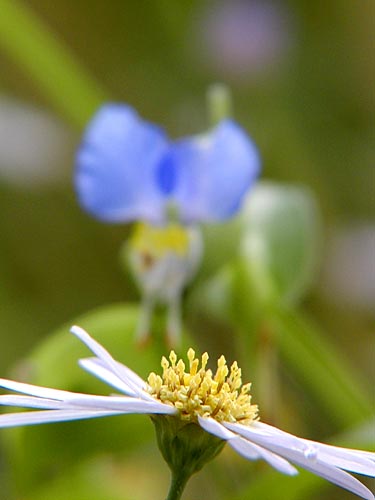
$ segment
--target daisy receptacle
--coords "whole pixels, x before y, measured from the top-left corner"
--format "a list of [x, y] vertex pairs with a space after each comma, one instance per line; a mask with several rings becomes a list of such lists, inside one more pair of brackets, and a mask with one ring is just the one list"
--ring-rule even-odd
[[295, 465], [305, 469], [341, 487], [366, 500], [374, 500], [374, 494], [349, 472], [375, 477], [375, 452], [337, 447], [298, 437], [262, 422], [259, 417], [258, 406], [251, 403], [250, 384], [242, 384], [241, 370], [235, 361], [229, 368], [223, 355], [218, 359], [216, 373], [207, 368], [208, 354], [204, 353], [199, 360], [191, 348], [187, 353], [188, 366], [171, 351], [168, 359], [163, 357], [161, 362], [162, 370], [161, 376], [152, 372], [145, 381], [129, 368], [117, 361], [82, 328], [73, 327], [72, 332], [91, 349], [95, 357], [80, 359], [80, 366], [119, 391], [120, 395], [102, 396], [76, 393], [37, 386], [0, 378], [0, 387], [18, 393], [0, 395], [0, 405], [32, 408], [37, 411], [9, 413], [0, 416], [0, 428], [21, 426], [137, 413], [149, 415], [155, 426], [158, 444], [162, 454], [171, 469], [172, 478], [167, 500], [177, 500], [181, 498], [188, 479], [219, 453], [226, 443], [247, 460], [263, 459], [280, 472], [292, 476], [298, 473]]

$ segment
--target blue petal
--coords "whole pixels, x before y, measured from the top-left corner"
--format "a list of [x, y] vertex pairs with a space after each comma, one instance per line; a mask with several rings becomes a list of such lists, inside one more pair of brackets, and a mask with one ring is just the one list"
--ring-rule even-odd
[[156, 172], [156, 179], [160, 189], [167, 197], [172, 194], [176, 186], [177, 177], [176, 166], [173, 161], [173, 157], [169, 151], [162, 160]]
[[83, 208], [99, 219], [111, 222], [120, 222], [142, 219], [152, 222], [160, 222], [163, 218], [165, 195], [159, 188], [156, 177], [157, 168], [168, 149], [168, 142], [165, 134], [159, 127], [141, 120], [133, 109], [125, 105], [112, 104], [103, 106], [94, 117], [87, 129], [77, 155], [76, 165], [75, 184], [80, 203]]
[[249, 137], [237, 124], [230, 120], [224, 120], [210, 134], [197, 137], [193, 137], [180, 140], [170, 150], [170, 161], [176, 169], [176, 184], [173, 195], [173, 199], [179, 206], [181, 219], [186, 222], [211, 222], [224, 220], [232, 216], [239, 210], [245, 194], [260, 172], [260, 159], [257, 149]]

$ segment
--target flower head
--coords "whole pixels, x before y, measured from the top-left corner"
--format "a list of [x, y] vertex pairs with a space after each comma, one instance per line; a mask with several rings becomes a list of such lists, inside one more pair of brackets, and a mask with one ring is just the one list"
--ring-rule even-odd
[[113, 223], [135, 221], [139, 223], [130, 240], [127, 253], [132, 271], [141, 290], [143, 301], [136, 339], [143, 344], [149, 336], [150, 320], [155, 301], [166, 302], [168, 306], [167, 337], [169, 345], [178, 345], [180, 334], [180, 299], [183, 289], [194, 273], [199, 262], [202, 248], [199, 230], [194, 225], [198, 223], [223, 221], [234, 215], [241, 206], [244, 196], [255, 180], [260, 170], [260, 160], [256, 147], [246, 133], [231, 119], [222, 120], [215, 128], [204, 134], [171, 141], [160, 127], [145, 121], [128, 105], [110, 104], [102, 107], [88, 125], [77, 154], [75, 178], [75, 185], [81, 206], [98, 219]]
[[172, 352], [169, 357], [162, 360], [163, 376], [151, 373], [147, 383], [126, 366], [114, 360], [107, 351], [79, 327], [73, 327], [71, 331], [92, 350], [96, 357], [80, 360], [81, 366], [121, 392], [122, 396], [101, 396], [82, 394], [40, 387], [8, 380], [0, 379], [0, 386], [24, 395], [0, 395], [0, 404], [38, 409], [38, 411], [0, 415], [0, 428], [136, 413], [151, 415], [155, 424], [159, 445], [164, 456], [171, 468], [185, 464], [190, 474], [201, 468], [205, 462], [217, 455], [226, 442], [241, 455], [250, 460], [262, 458], [279, 471], [292, 476], [298, 472], [291, 462], [316, 474], [342, 487], [367, 500], [374, 500], [374, 494], [347, 471], [375, 477], [375, 453], [336, 447], [300, 438], [261, 422], [257, 417], [257, 407], [251, 404], [249, 385], [242, 385], [240, 370], [235, 362], [229, 370], [223, 357], [219, 359], [216, 374], [206, 369], [208, 354], [202, 354], [201, 368], [193, 350], [188, 351], [189, 371], [185, 372], [185, 364]]
[[246, 133], [233, 120], [224, 120], [208, 133], [197, 136], [183, 138], [174, 142], [170, 141], [163, 130], [157, 126], [141, 119], [131, 107], [118, 104], [110, 104], [102, 107], [88, 126], [78, 152], [75, 184], [79, 199], [83, 208], [99, 219], [109, 222], [146, 221], [153, 224], [163, 224], [167, 218], [169, 204], [177, 209], [179, 219], [184, 223], [222, 221], [233, 215], [238, 209], [246, 192], [254, 181], [260, 170], [260, 159], [256, 148]]
[[236, 422], [248, 425], [257, 419], [258, 406], [251, 404], [250, 384], [242, 385], [241, 376], [241, 370], [235, 361], [229, 370], [223, 355], [219, 358], [215, 375], [210, 369], [206, 369], [208, 354], [204, 353], [201, 358], [201, 367], [199, 367], [200, 362], [193, 349], [189, 349], [187, 355], [189, 362], [189, 371], [185, 373], [185, 364], [181, 359], [177, 361], [177, 356], [172, 350], [169, 357], [170, 364], [164, 356], [161, 363], [163, 370], [162, 376], [151, 373], [148, 378], [148, 392], [158, 400], [172, 405], [178, 410], [180, 419], [197, 423], [199, 417], [211, 417], [220, 422]]

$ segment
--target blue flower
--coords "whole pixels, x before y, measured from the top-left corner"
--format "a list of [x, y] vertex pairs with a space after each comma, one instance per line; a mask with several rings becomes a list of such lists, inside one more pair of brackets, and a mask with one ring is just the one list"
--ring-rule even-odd
[[232, 120], [224, 120], [206, 134], [183, 138], [172, 142], [161, 128], [141, 119], [131, 107], [118, 104], [110, 104], [102, 107], [88, 126], [78, 152], [75, 184], [80, 202], [84, 209], [100, 220], [116, 223], [138, 220], [160, 225], [166, 221], [169, 205], [176, 207], [180, 222], [185, 224], [222, 221], [234, 215], [240, 207], [245, 194], [260, 172], [260, 159], [256, 148], [249, 136]]
[[[145, 343], [149, 337], [152, 311], [157, 302], [165, 303], [168, 308], [166, 335], [169, 345], [174, 346], [179, 344], [181, 329], [181, 298], [184, 288], [194, 275], [201, 259], [202, 251], [201, 234], [195, 223], [224, 221], [238, 211], [245, 195], [260, 171], [259, 155], [252, 141], [242, 129], [232, 120], [223, 120], [215, 128], [204, 134], [171, 141], [160, 127], [142, 120], [132, 108], [126, 105], [110, 104], [101, 108], [88, 126], [78, 152], [75, 179], [76, 188], [80, 202], [84, 209], [100, 220], [113, 223], [138, 221], [126, 246], [126, 258], [142, 293], [142, 302], [136, 337], [139, 343]], [[177, 215], [172, 222], [168, 216], [172, 213]]]

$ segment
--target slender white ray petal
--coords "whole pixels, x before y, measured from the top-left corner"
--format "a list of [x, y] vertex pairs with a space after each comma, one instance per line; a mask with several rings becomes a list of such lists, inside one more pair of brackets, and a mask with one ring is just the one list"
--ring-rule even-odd
[[284, 459], [244, 439], [240, 438], [234, 433], [225, 428], [224, 426], [212, 418], [208, 417], [198, 417], [199, 425], [205, 430], [228, 442], [228, 444], [240, 454], [246, 458], [253, 460], [258, 458], [262, 458], [269, 462], [273, 467], [286, 474], [291, 475], [298, 473], [296, 469]]
[[255, 425], [261, 422], [255, 422], [248, 426], [240, 424], [224, 423], [225, 427], [253, 442], [262, 446], [274, 443], [276, 439], [278, 444], [288, 449], [296, 449], [306, 457], [312, 459], [316, 458], [317, 450], [313, 445], [314, 444], [307, 443], [297, 437], [282, 431], [272, 426], [267, 425], [263, 426]]
[[[253, 431], [260, 430], [265, 432], [264, 439], [258, 444], [265, 445], [267, 441], [267, 436], [270, 436], [272, 442], [276, 442], [277, 438], [277, 444], [285, 448], [290, 449], [301, 450], [306, 458], [317, 458], [330, 464], [349, 471], [371, 476], [375, 476], [375, 464], [371, 462], [375, 460], [375, 454], [370, 452], [359, 450], [352, 450], [328, 445], [297, 437], [267, 424], [260, 422], [254, 422], [250, 427], [246, 427], [246, 437], [251, 440], [258, 439], [254, 436]], [[241, 426], [241, 432], [245, 430]]]
[[66, 391], [37, 386], [5, 379], [0, 379], [0, 387], [17, 392], [30, 395], [48, 399], [52, 399], [60, 401], [66, 400], [70, 395], [75, 394], [70, 392]]
[[229, 445], [238, 453], [245, 458], [251, 460], [258, 460], [262, 457], [259, 452], [255, 445], [249, 441], [237, 436], [237, 438], [232, 440], [228, 441]]
[[112, 396], [78, 395], [69, 397], [69, 404], [74, 405], [88, 409], [102, 410], [102, 409], [119, 411], [123, 413], [154, 414], [176, 414], [177, 412], [176, 408], [172, 406], [155, 400], [151, 401], [147, 401], [137, 398], [122, 396]]
[[266, 461], [273, 467], [277, 470], [285, 474], [290, 475], [294, 475], [298, 474], [298, 470], [294, 467], [286, 460], [280, 456], [265, 449], [249, 441], [242, 438], [236, 438], [228, 441], [228, 444], [236, 451], [241, 455], [252, 460], [258, 458], [262, 458]]
[[303, 440], [308, 443], [313, 443], [316, 448], [317, 447], [319, 460], [324, 461], [342, 469], [361, 474], [371, 476], [375, 476], [375, 453], [367, 452], [361, 453], [361, 450], [352, 450], [325, 444]]
[[198, 420], [199, 424], [203, 429], [219, 438], [223, 440], [227, 440], [231, 439], [236, 438], [236, 434], [225, 428], [222, 424], [210, 417], [204, 417], [198, 416]]
[[374, 494], [358, 480], [346, 472], [324, 461], [317, 460], [317, 461], [312, 460], [302, 457], [299, 452], [292, 450], [288, 450], [282, 449], [278, 451], [277, 446], [272, 446], [274, 453], [279, 453], [284, 457], [305, 469], [359, 496], [367, 500], [374, 500]]
[[337, 467], [348, 471], [373, 477], [375, 476], [375, 466], [370, 460], [363, 458], [350, 460], [350, 459], [338, 456], [330, 452], [328, 453], [324, 451], [319, 451], [319, 460], [330, 464]]
[[279, 429], [268, 424], [258, 421], [252, 423], [251, 427], [254, 429], [258, 429], [263, 431], [275, 437], [275, 434], [284, 436], [291, 439], [295, 439], [295, 445], [298, 449], [298, 443], [296, 442], [304, 443], [311, 447], [316, 448], [325, 449], [326, 451], [333, 450], [340, 451], [340, 453], [347, 453], [353, 456], [358, 456], [375, 462], [375, 453], [370, 451], [355, 449], [350, 449], [338, 447], [335, 446], [317, 442], [303, 438], [300, 438]]
[[114, 373], [107, 368], [106, 367], [99, 358], [86, 358], [79, 360], [79, 365], [92, 374], [103, 381], [122, 392], [128, 395], [133, 396], [137, 395], [127, 384]]
[[[374, 462], [375, 462], [375, 452], [372, 452], [360, 449], [352, 449], [354, 450], [349, 450], [354, 454], [361, 457], [366, 458]], [[333, 446], [331, 445], [323, 445], [326, 446]]]
[[147, 384], [146, 383], [141, 377], [127, 366], [117, 361], [115, 361], [120, 373], [123, 373], [126, 378], [132, 381], [133, 384], [139, 388], [139, 389], [144, 390]]
[[[285, 437], [283, 432], [279, 433], [275, 432], [274, 438], [270, 440], [270, 435], [257, 433], [247, 432], [252, 426], [246, 427], [239, 424], [225, 424], [225, 426], [232, 430], [242, 436], [250, 441], [255, 443], [271, 451], [317, 475], [322, 477], [368, 500], [373, 500], [374, 496], [363, 484], [351, 475], [332, 465], [328, 462], [319, 460], [318, 455], [308, 457], [301, 449], [288, 448], [285, 444]], [[271, 426], [268, 426], [268, 430], [270, 431]]]
[[[308, 442], [307, 440], [303, 440], [296, 436], [285, 431], [283, 431], [275, 427], [260, 421], [256, 421], [251, 424], [251, 428], [256, 432], [262, 435], [274, 437], [275, 436], [281, 437], [285, 438], [285, 442], [292, 444], [297, 448], [301, 447], [305, 449]], [[313, 443], [312, 440], [309, 444], [310, 448]]]
[[77, 326], [73, 326], [70, 331], [80, 339], [97, 357], [101, 359], [103, 363], [130, 387], [139, 397], [149, 400], [153, 398], [144, 391], [140, 386], [141, 380], [144, 388], [145, 382], [128, 368], [114, 360], [107, 350], [97, 342], [83, 329]]
[[301, 439], [293, 434], [288, 433], [268, 424], [258, 421], [252, 423], [251, 429], [263, 435], [270, 436], [272, 441], [276, 435], [279, 443], [284, 443], [286, 447], [290, 448], [291, 447], [302, 451], [306, 457], [311, 458], [315, 458], [317, 451], [314, 442]]
[[0, 386], [22, 393], [42, 398], [51, 399], [72, 404], [79, 407], [89, 408], [118, 410], [124, 413], [146, 413], [153, 414], [157, 413], [164, 414], [173, 414], [177, 411], [171, 406], [155, 401], [155, 399], [147, 400], [140, 398], [135, 399], [131, 397], [122, 396], [118, 397], [102, 396], [83, 394], [45, 388], [17, 382], [0, 379]]
[[35, 411], [24, 412], [0, 415], [0, 428], [21, 426], [68, 421], [84, 419], [96, 418], [115, 415], [120, 415], [124, 413], [121, 411], [101, 411], [77, 409], [71, 409], [67, 410], [57, 410]]
[[8, 395], [0, 395], [0, 405], [14, 406], [19, 407], [27, 408], [54, 409], [61, 409], [68, 408], [69, 404], [61, 401], [51, 400], [53, 399], [40, 398], [32, 396]]
[[276, 433], [282, 435], [287, 435], [292, 437], [296, 437], [295, 436], [289, 433], [278, 428], [265, 423], [260, 421], [256, 421], [251, 424], [253, 427], [263, 431], [264, 432], [273, 435]]

